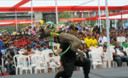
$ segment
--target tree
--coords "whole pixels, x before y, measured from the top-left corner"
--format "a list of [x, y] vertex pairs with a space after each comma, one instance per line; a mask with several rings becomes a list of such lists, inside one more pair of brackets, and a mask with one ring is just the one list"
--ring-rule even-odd
[[59, 12], [59, 18], [71, 18], [71, 16], [70, 12]]

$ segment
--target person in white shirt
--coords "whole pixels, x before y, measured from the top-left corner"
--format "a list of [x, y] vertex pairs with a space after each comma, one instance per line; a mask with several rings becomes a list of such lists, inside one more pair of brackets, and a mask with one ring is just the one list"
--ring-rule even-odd
[[99, 39], [98, 40], [99, 46], [100, 46], [104, 45], [107, 41], [107, 37], [103, 35], [105, 34], [101, 33]]
[[[109, 52], [107, 51], [107, 47], [105, 46], [104, 45], [101, 55], [102, 62], [107, 62], [107, 68], [108, 66], [109, 56]], [[110, 54], [111, 60], [111, 66], [113, 66], [112, 61], [113, 63], [113, 60], [112, 53]]]
[[123, 47], [119, 46], [119, 43], [116, 43], [115, 48], [114, 47], [115, 51], [113, 51], [113, 60], [117, 62], [117, 66], [119, 67], [122, 66], [122, 62], [127, 62], [127, 67], [128, 65], [128, 57], [126, 51], [123, 50]]
[[60, 70], [61, 65], [58, 63], [55, 57], [52, 52], [50, 52], [48, 57], [47, 58], [48, 70], [48, 72], [51, 72], [51, 69], [54, 68], [55, 68], [55, 70], [59, 69]]

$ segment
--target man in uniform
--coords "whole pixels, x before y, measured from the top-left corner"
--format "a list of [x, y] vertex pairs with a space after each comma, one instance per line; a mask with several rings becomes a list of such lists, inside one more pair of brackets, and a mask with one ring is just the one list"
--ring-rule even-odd
[[[61, 60], [63, 65], [64, 70], [60, 72], [57, 73], [55, 77], [56, 78], [61, 78], [59, 77], [66, 78], [71, 78], [73, 72], [74, 66], [82, 66], [83, 68], [84, 74], [84, 78], [89, 78], [90, 67], [91, 65], [90, 64], [90, 60], [86, 58], [82, 58], [84, 59], [82, 61], [81, 58], [77, 58], [77, 56], [76, 52], [73, 52], [70, 48], [65, 54], [61, 56]], [[68, 48], [70, 44], [68, 43], [59, 43], [62, 45], [60, 47], [55, 54], [56, 55], [58, 55], [63, 52]], [[69, 33], [73, 35], [74, 33], [74, 28], [75, 27], [71, 26], [69, 28]]]

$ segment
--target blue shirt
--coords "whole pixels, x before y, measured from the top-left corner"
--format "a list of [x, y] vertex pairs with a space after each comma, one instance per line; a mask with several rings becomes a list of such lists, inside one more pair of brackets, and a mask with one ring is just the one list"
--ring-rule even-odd
[[18, 51], [18, 48], [15, 47], [14, 50]]
[[32, 48], [33, 51], [38, 51], [40, 50], [36, 49]]
[[0, 54], [2, 54], [1, 50], [3, 50], [3, 48], [0, 48]]
[[23, 51], [27, 50], [25, 49], [25, 48], [21, 50]]
[[[2, 52], [4, 58], [6, 52], [8, 49], [7, 47], [4, 51], [5, 52]], [[9, 52], [9, 51], [8, 50], [8, 52]]]
[[121, 29], [117, 29], [116, 31], [119, 32], [117, 31], [121, 31]]
[[37, 45], [36, 43], [32, 43], [31, 46], [32, 49], [34, 45], [38, 46]]
[[43, 42], [44, 41], [40, 41], [40, 46]]
[[0, 43], [1, 48], [2, 47], [3, 47], [4, 42], [2, 40]]
[[44, 49], [45, 48], [42, 48], [42, 52], [44, 50], [48, 50], [48, 48]]

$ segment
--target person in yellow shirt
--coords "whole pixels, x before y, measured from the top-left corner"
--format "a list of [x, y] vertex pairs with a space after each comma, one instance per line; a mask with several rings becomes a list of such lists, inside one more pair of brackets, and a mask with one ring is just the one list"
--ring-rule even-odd
[[90, 41], [90, 47], [96, 47], [97, 49], [98, 42], [94, 35], [93, 35]]
[[90, 47], [91, 39], [91, 35], [89, 33], [88, 35], [85, 39], [85, 43], [87, 44], [87, 47]]

